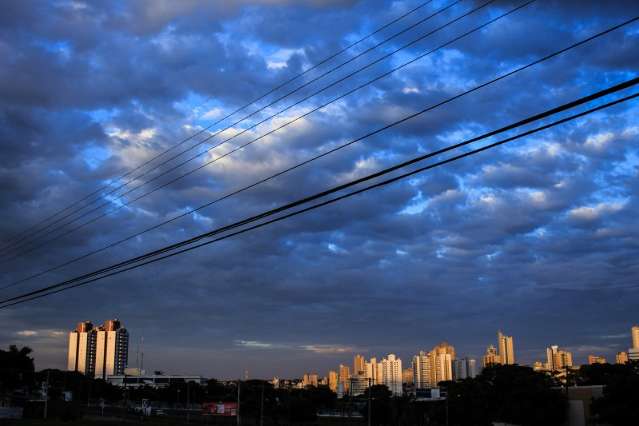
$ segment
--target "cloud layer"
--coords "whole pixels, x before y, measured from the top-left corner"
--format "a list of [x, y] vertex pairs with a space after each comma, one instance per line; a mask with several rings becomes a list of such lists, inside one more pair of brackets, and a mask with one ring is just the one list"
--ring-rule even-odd
[[[637, 318], [639, 170], [637, 103], [632, 102], [292, 220], [89, 286], [0, 312], [0, 345], [27, 344], [35, 348], [37, 367], [64, 366], [66, 341], [60, 333], [82, 320], [119, 317], [133, 334], [132, 354], [141, 336], [150, 368], [235, 378], [248, 368], [252, 376], [294, 376], [351, 361], [354, 352], [380, 356], [393, 351], [404, 358], [446, 339], [463, 355], [480, 356], [500, 328], [513, 335], [521, 362], [539, 360], [550, 343], [574, 348], [578, 360], [594, 350], [610, 357], [629, 346], [629, 339], [610, 338], [627, 332]], [[126, 3], [63, 1], [50, 3], [7, 1], [0, 19], [0, 199], [2, 246], [20, 231], [101, 186], [119, 183], [116, 178], [415, 6], [417, 2], [304, 1], [180, 2], [143, 0]], [[29, 255], [3, 264], [2, 286], [120, 239], [291, 166], [637, 14], [636, 2], [539, 1], [244, 148]], [[511, 122], [637, 75], [639, 26], [634, 24], [568, 53], [187, 217], [98, 255], [2, 293], [9, 296], [168, 244]], [[121, 199], [110, 195], [95, 216], [232, 149], [520, 4], [500, 0], [253, 129]], [[466, 0], [208, 141], [188, 155], [202, 151], [479, 5]], [[450, 3], [438, 0], [185, 144], [184, 149], [418, 20]]]

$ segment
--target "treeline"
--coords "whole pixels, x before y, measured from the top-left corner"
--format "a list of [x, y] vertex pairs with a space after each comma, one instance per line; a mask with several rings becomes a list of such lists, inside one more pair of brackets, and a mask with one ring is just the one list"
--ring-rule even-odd
[[[561, 425], [566, 421], [567, 399], [565, 386], [549, 375], [524, 366], [511, 365], [486, 367], [476, 378], [440, 383], [442, 393], [447, 395], [446, 399], [435, 401], [419, 401], [407, 396], [396, 399], [384, 385], [375, 385], [362, 396], [339, 398], [325, 386], [302, 389], [277, 389], [266, 381], [252, 380], [240, 382], [241, 412], [246, 425], [263, 416], [264, 425], [317, 422], [319, 412], [337, 415], [359, 414], [362, 418], [349, 420], [350, 424], [366, 424], [370, 413], [372, 425], [439, 425], [480, 426], [500, 422], [521, 425]], [[44, 383], [49, 382], [49, 401], [64, 401], [65, 392], [70, 392], [75, 405], [87, 406], [101, 400], [115, 406], [134, 406], [144, 399], [152, 401], [155, 406], [164, 406], [176, 409], [197, 408], [207, 402], [237, 402], [237, 383], [227, 383], [211, 380], [204, 383], [174, 383], [164, 388], [155, 389], [150, 387], [122, 389], [101, 380], [90, 379], [79, 373], [54, 370], [35, 371], [30, 349], [11, 346], [8, 351], [0, 350], [0, 398], [18, 404], [38, 394]], [[634, 424], [639, 417], [639, 362], [620, 365], [600, 364], [583, 366], [567, 375], [568, 386], [604, 385], [603, 396], [592, 401], [592, 412], [599, 424], [624, 425]]]

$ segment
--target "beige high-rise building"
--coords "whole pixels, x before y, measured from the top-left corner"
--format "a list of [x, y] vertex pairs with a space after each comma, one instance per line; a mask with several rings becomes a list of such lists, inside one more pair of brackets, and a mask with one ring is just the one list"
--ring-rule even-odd
[[318, 374], [314, 373], [305, 373], [302, 379], [302, 383], [303, 387], [312, 386], [312, 387], [316, 387], [318, 386], [319, 378]]
[[547, 348], [547, 360], [546, 369], [549, 371], [555, 371], [567, 368], [573, 366], [572, 357], [572, 353], [567, 351], [561, 350], [557, 345], [553, 345]]
[[338, 390], [341, 386], [343, 394], [348, 394], [350, 387], [350, 377], [351, 379], [350, 368], [346, 365], [340, 364], [339, 369], [339, 383]]
[[377, 376], [378, 364], [375, 357], [373, 357], [369, 360], [370, 361], [365, 363], [366, 372], [365, 376], [367, 379], [371, 379], [372, 385], [377, 384]]
[[499, 354], [498, 356], [497, 350], [493, 345], [489, 345], [486, 350], [485, 354], [482, 358], [482, 365], [484, 368], [492, 365], [496, 365], [500, 363]]
[[453, 380], [453, 362], [456, 357], [454, 347], [445, 342], [442, 342], [427, 353], [422, 351], [417, 355], [413, 357], [412, 365], [415, 388], [419, 389], [437, 387], [439, 382]]
[[449, 381], [453, 380], [453, 361], [456, 357], [454, 347], [446, 342], [443, 342], [433, 348], [432, 353], [433, 366], [432, 375], [434, 372], [434, 384], [436, 385], [442, 381]]
[[616, 355], [616, 363], [619, 364], [624, 364], [628, 363], [628, 359], [629, 360], [627, 352], [621, 351], [623, 352], [618, 352]]
[[128, 333], [126, 329], [122, 328], [119, 320], [108, 320], [97, 330], [96, 337], [95, 376], [97, 378], [105, 379], [111, 375], [119, 375], [123, 374], [128, 362]]
[[336, 393], [337, 393], [338, 389], [338, 374], [335, 370], [330, 370], [328, 374], [328, 385], [330, 390]]
[[412, 362], [412, 366], [414, 379], [413, 380], [414, 384], [417, 389], [421, 389], [430, 388], [434, 386], [431, 382], [432, 373], [432, 368], [430, 354], [420, 350], [419, 354], [414, 356]]
[[515, 364], [515, 357], [513, 341], [513, 337], [504, 335], [501, 331], [498, 331], [498, 337], [499, 359], [500, 363], [506, 365], [510, 365]]
[[413, 368], [409, 367], [404, 369], [402, 375], [402, 382], [405, 384], [411, 385], [414, 383], [414, 379]]
[[366, 377], [366, 364], [364, 356], [358, 354], [354, 356], [353, 372], [353, 376], [356, 377]]
[[67, 370], [79, 372], [89, 377], [94, 378], [96, 347], [96, 331], [93, 327], [92, 323], [88, 321], [77, 323], [77, 328], [69, 333], [68, 354], [68, 361]]
[[639, 349], [639, 325], [636, 325], [631, 328], [632, 340], [633, 349]]
[[401, 396], [403, 392], [402, 385], [402, 374], [403, 372], [401, 359], [397, 358], [395, 354], [389, 354], [387, 357], [383, 358], [381, 364], [382, 368], [382, 384], [387, 386], [394, 396]]
[[590, 355], [588, 357], [588, 363], [589, 365], [598, 364], [604, 364], [607, 362], [605, 357], [602, 356]]

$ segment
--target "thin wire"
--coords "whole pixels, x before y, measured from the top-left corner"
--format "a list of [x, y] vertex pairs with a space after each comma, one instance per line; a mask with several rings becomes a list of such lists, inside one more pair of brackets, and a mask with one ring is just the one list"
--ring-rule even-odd
[[[420, 4], [360, 39], [348, 45], [339, 51], [327, 57], [298, 74], [271, 89], [259, 97], [242, 106], [205, 128], [184, 139], [177, 144], [169, 148], [115, 179], [120, 180], [125, 178], [153, 161], [213, 127], [218, 124], [251, 105], [263, 99], [269, 95], [301, 77], [359, 44], [365, 41], [387, 28], [419, 10], [434, 0], [429, 0]], [[104, 185], [81, 199], [73, 203], [61, 210], [31, 226], [24, 231], [11, 238], [9, 244], [0, 248], [2, 250], [14, 244], [16, 238], [20, 238], [23, 234], [27, 233], [32, 229], [39, 226], [49, 220], [61, 213], [108, 188], [110, 185]], [[211, 100], [210, 95], [202, 105]]]
[[38, 293], [31, 296], [25, 296], [14, 298], [19, 300], [4, 304], [10, 300], [0, 301], [0, 310], [5, 308], [82, 286], [134, 269], [188, 252], [244, 233], [264, 227], [319, 208], [374, 189], [388, 185], [414, 175], [482, 152], [521, 138], [587, 115], [638, 97], [639, 92], [625, 97], [565, 118], [490, 144], [411, 171], [348, 193], [287, 214], [217, 238], [156, 258], [88, 280], [42, 294]]

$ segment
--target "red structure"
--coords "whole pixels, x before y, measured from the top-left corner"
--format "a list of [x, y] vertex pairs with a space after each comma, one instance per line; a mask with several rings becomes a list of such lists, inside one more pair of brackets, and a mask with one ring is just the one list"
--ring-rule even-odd
[[203, 408], [204, 414], [216, 415], [223, 416], [237, 416], [237, 402], [212, 402], [210, 403], [204, 403]]

